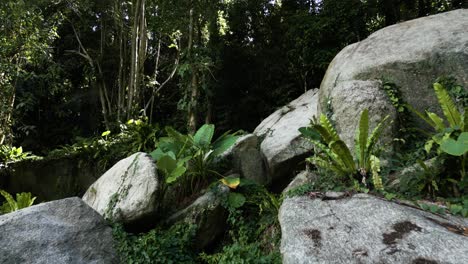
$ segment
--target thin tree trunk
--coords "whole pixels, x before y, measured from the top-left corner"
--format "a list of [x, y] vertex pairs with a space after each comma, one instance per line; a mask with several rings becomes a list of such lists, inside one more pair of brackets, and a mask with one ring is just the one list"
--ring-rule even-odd
[[[197, 120], [196, 115], [198, 91], [197, 83], [198, 83], [196, 70], [193, 61], [191, 61], [191, 73], [190, 92], [190, 96], [188, 108], [188, 119], [187, 128], [189, 132], [195, 132], [197, 127]], [[191, 60], [191, 54], [193, 45], [194, 27], [194, 11], [191, 7], [189, 17], [189, 31], [188, 54]]]

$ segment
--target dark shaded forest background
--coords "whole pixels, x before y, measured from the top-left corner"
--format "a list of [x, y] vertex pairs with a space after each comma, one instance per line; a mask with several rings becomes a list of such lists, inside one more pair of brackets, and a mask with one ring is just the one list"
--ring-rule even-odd
[[215, 123], [218, 131], [243, 129], [251, 132], [260, 121], [277, 108], [287, 103], [309, 89], [318, 88], [330, 61], [345, 46], [363, 39], [378, 29], [403, 21], [467, 6], [464, 0], [281, 0], [75, 0], [2, 0], [0, 7], [0, 143], [18, 145], [39, 154], [61, 145], [73, 143], [77, 138], [98, 135], [105, 130], [119, 130], [119, 125], [132, 118], [146, 116], [149, 122], [173, 126], [182, 131], [192, 131], [204, 123]]

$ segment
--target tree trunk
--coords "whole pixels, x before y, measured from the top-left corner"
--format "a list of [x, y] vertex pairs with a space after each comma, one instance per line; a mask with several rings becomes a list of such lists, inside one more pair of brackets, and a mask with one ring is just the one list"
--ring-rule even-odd
[[[196, 111], [197, 109], [198, 87], [197, 72], [193, 61], [191, 61], [191, 73], [190, 92], [190, 96], [188, 108], [188, 121], [187, 126], [188, 132], [195, 133], [197, 126], [197, 115]], [[188, 53], [188, 57], [192, 60], [191, 54], [193, 46], [194, 26], [194, 11], [191, 7], [189, 17], [189, 32]]]

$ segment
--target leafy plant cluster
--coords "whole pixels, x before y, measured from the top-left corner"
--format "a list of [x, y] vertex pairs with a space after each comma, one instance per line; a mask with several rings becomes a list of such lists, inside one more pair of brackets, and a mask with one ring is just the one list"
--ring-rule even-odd
[[0, 146], [0, 163], [4, 163], [18, 161], [31, 157], [31, 153], [28, 152], [24, 152], [22, 147], [17, 147], [11, 146], [4, 145]]
[[49, 153], [48, 157], [53, 158], [76, 154], [89, 158], [97, 162], [99, 167], [104, 169], [115, 162], [138, 151], [143, 151], [148, 152], [155, 148], [160, 131], [159, 126], [149, 123], [147, 117], [141, 117], [137, 120], [132, 119], [120, 125], [119, 133], [113, 133], [109, 130], [102, 133], [100, 137], [86, 138], [82, 138], [78, 137], [76, 143], [72, 145], [68, 145]]
[[136, 264], [145, 264], [158, 263], [163, 264], [196, 263], [196, 255], [192, 247], [196, 229], [196, 225], [176, 224], [166, 230], [160, 228], [154, 229], [145, 234], [134, 235], [126, 232], [120, 224], [113, 227], [113, 235], [117, 243], [116, 248], [123, 263]]
[[208, 254], [204, 253], [200, 254], [201, 260], [206, 263], [244, 263], [248, 264], [265, 263], [281, 263], [281, 257], [279, 251], [280, 233], [279, 224], [277, 218], [280, 202], [277, 196], [268, 192], [264, 187], [242, 180], [235, 192], [230, 192], [239, 195], [229, 196], [224, 205], [228, 209], [229, 213], [228, 219], [229, 229], [225, 236], [224, 243], [218, 248], [214, 254]]
[[167, 136], [159, 138], [156, 149], [150, 155], [155, 159], [158, 169], [164, 177], [164, 180], [167, 186], [180, 182], [185, 186], [189, 187], [191, 192], [207, 184], [215, 176], [223, 178], [215, 169], [215, 158], [219, 156], [233, 145], [237, 139], [236, 133], [232, 134], [228, 131], [213, 141], [215, 129], [214, 125], [210, 124], [205, 124], [194, 134], [183, 134], [179, 132], [171, 127], [166, 127], [165, 129]]
[[[432, 127], [434, 131], [424, 147], [428, 154], [434, 151], [436, 155], [436, 159], [440, 159], [446, 169], [443, 176], [433, 180], [428, 184], [431, 197], [438, 195], [459, 197], [462, 193], [466, 193], [466, 189], [468, 185], [466, 174], [468, 143], [468, 109], [466, 106], [463, 112], [460, 112], [457, 106], [446, 89], [440, 83], [434, 83], [434, 89], [444, 116], [444, 119], [435, 113], [427, 111], [423, 114], [411, 108], [416, 114]], [[421, 162], [418, 162], [428, 175], [432, 174], [426, 166]]]
[[4, 197], [5, 201], [0, 207], [0, 214], [4, 214], [16, 211], [30, 206], [33, 205], [34, 201], [35, 201], [36, 197], [32, 197], [31, 193], [17, 193], [16, 196], [16, 201], [13, 196], [7, 192], [3, 190], [0, 190], [0, 194]]
[[307, 159], [307, 161], [321, 168], [335, 172], [346, 183], [350, 183], [358, 188], [361, 183], [366, 189], [371, 187], [368, 183], [368, 179], [372, 179], [372, 187], [379, 191], [383, 190], [382, 180], [380, 174], [380, 162], [378, 155], [380, 151], [377, 146], [377, 142], [383, 130], [383, 126], [388, 118], [386, 116], [375, 128], [369, 135], [369, 121], [368, 110], [366, 109], [362, 112], [358, 128], [356, 129], [355, 148], [355, 156], [352, 155], [348, 147], [340, 137], [326, 115], [322, 114], [319, 120], [312, 120], [310, 127], [305, 127], [298, 129], [306, 139], [313, 143], [316, 148], [316, 152], [314, 156]]
[[[467, 93], [463, 87], [455, 84], [454, 78], [439, 78], [440, 83], [434, 83], [433, 88], [441, 109], [443, 116], [428, 111], [421, 113], [401, 100], [401, 96], [396, 86], [389, 83], [384, 83], [384, 88], [399, 114], [399, 126], [406, 126], [405, 133], [413, 133], [417, 130], [406, 128], [413, 123], [409, 112], [415, 113], [431, 127], [433, 131], [419, 131], [418, 138], [427, 140], [413, 145], [404, 152], [399, 157], [409, 157], [421, 168], [412, 175], [400, 180], [400, 184], [397, 191], [404, 195], [409, 195], [413, 197], [427, 197], [440, 200], [446, 205], [445, 211], [466, 216], [467, 212], [468, 182], [466, 175], [468, 144], [468, 111], [466, 103]], [[315, 155], [306, 160], [315, 165], [322, 174], [326, 171], [328, 180], [323, 180], [295, 189], [292, 193], [305, 193], [313, 190], [328, 189], [341, 189], [352, 186], [359, 191], [368, 191], [370, 186], [388, 196], [394, 197], [401, 195], [384, 191], [383, 181], [380, 174], [380, 150], [376, 145], [388, 116], [383, 119], [369, 136], [368, 113], [367, 109], [362, 112], [356, 133], [355, 144], [355, 156], [351, 155], [351, 151], [339, 137], [327, 116], [322, 114], [318, 120], [312, 120], [310, 127], [301, 128], [300, 131], [305, 138], [313, 143], [316, 149]], [[431, 167], [422, 160], [432, 157]], [[443, 168], [441, 174], [432, 168], [436, 167]], [[367, 178], [372, 178], [372, 187], [367, 184]], [[403, 144], [411, 143], [402, 139]]]

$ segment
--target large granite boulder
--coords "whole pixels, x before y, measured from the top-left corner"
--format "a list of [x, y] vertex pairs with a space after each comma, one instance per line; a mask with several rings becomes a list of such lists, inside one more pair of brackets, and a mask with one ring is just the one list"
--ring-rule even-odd
[[303, 162], [305, 157], [310, 153], [313, 148], [312, 144], [302, 138], [298, 128], [308, 126], [313, 116], [317, 114], [318, 91], [315, 89], [307, 92], [287, 105], [278, 110], [265, 119], [255, 130], [254, 132], [261, 140], [260, 148], [267, 161], [269, 177], [273, 183], [287, 184], [288, 180], [293, 177], [294, 170], [298, 163]]
[[161, 185], [158, 178], [156, 166], [152, 158], [147, 154], [139, 152], [134, 154], [129, 157], [122, 160], [117, 163], [103, 175], [93, 184], [88, 189], [83, 197], [84, 201], [104, 217], [113, 221], [135, 226], [136, 225], [142, 225], [156, 214], [158, 207], [158, 203], [161, 196]]
[[263, 185], [268, 183], [268, 174], [264, 157], [260, 150], [259, 141], [257, 136], [253, 134], [248, 134], [238, 138], [235, 144], [224, 153], [221, 156], [219, 162], [228, 164], [230, 170], [235, 173], [239, 173], [241, 177], [251, 180], [259, 184]]
[[468, 263], [468, 220], [449, 216], [443, 217], [411, 207], [391, 202], [365, 194], [358, 194], [351, 197], [345, 194], [333, 193], [323, 195], [315, 193], [313, 195], [294, 197], [285, 199], [280, 209], [279, 218], [282, 232], [281, 251], [284, 264], [317, 263], [380, 263], [384, 264], [399, 263], [444, 263], [459, 264]]
[[[389, 100], [385, 98], [381, 81], [384, 79], [394, 83], [399, 87], [403, 100], [421, 111], [428, 109], [436, 112], [440, 111], [431, 85], [437, 77], [450, 76], [457, 78], [458, 82], [468, 88], [468, 35], [466, 30], [468, 26], [468, 9], [460, 9], [454, 11], [412, 20], [387, 27], [376, 32], [363, 41], [345, 47], [334, 59], [329, 66], [320, 88], [319, 107], [320, 112], [333, 111], [338, 131], [348, 145], [354, 146], [353, 138], [359, 118], [359, 113], [365, 108], [369, 108], [369, 115], [373, 125], [387, 114], [395, 115]], [[394, 135], [392, 131], [397, 131], [395, 123], [386, 129], [386, 139], [390, 138]], [[425, 127], [423, 121], [418, 121], [421, 127]]]
[[74, 197], [41, 204], [0, 216], [0, 263], [23, 264], [33, 263], [37, 264], [64, 263], [83, 263], [96, 264], [119, 263], [114, 244], [111, 229], [100, 215], [87, 205], [79, 197]]
[[208, 191], [197, 199], [191, 204], [184, 209], [172, 215], [164, 221], [168, 224], [173, 224], [180, 221], [197, 225], [197, 230], [195, 240], [196, 242], [194, 246], [198, 249], [203, 249], [210, 245], [225, 232], [226, 225], [227, 211], [222, 205], [223, 201], [225, 201], [229, 193], [229, 188], [224, 185], [219, 185]]

